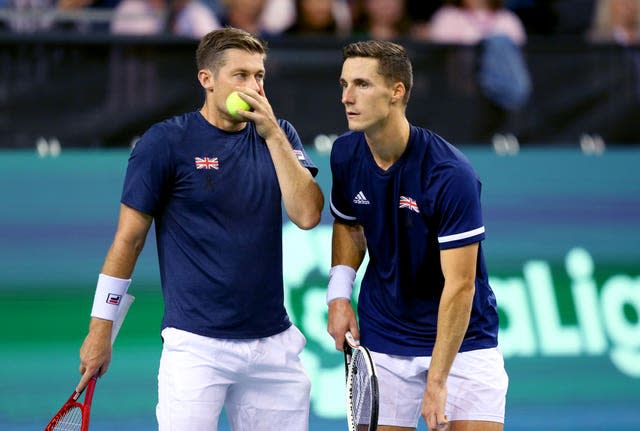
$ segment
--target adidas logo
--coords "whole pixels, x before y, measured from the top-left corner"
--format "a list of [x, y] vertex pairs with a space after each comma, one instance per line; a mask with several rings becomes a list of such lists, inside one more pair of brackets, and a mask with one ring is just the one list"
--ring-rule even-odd
[[362, 191], [361, 191], [354, 197], [353, 201], [354, 203], [364, 205], [368, 205], [371, 203], [367, 199]]

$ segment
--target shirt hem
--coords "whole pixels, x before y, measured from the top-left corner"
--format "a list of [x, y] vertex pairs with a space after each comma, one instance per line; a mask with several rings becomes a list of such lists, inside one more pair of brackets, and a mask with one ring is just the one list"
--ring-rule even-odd
[[453, 415], [449, 417], [449, 421], [462, 421], [460, 420], [469, 421], [481, 421], [494, 422], [504, 424], [504, 416], [496, 415], [491, 415], [484, 413], [467, 413], [463, 415]]
[[285, 331], [291, 327], [293, 323], [289, 322], [268, 330], [257, 332], [233, 331], [210, 331], [190, 328], [182, 325], [174, 324], [169, 322], [162, 325], [161, 330], [169, 327], [189, 332], [198, 335], [210, 338], [225, 339], [255, 339], [271, 337]]
[[[392, 355], [413, 357], [428, 356], [432, 356], [433, 346], [412, 347], [408, 348], [404, 346], [391, 345], [381, 346], [373, 343], [366, 346], [366, 347], [375, 352]], [[497, 340], [485, 340], [482, 342], [477, 342], [465, 344], [464, 341], [458, 352], [459, 353], [477, 350], [494, 348], [498, 346]]]

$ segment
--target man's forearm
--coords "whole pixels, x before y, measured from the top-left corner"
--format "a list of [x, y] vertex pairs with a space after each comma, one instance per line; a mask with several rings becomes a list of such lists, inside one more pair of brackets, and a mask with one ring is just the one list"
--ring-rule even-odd
[[299, 228], [310, 229], [319, 223], [324, 201], [322, 191], [307, 169], [301, 165], [284, 133], [278, 133], [266, 142], [271, 155], [282, 194], [284, 206], [288, 216]]
[[433, 351], [431, 364], [429, 368], [428, 381], [444, 385], [455, 357], [459, 350], [468, 327], [474, 292], [474, 285], [450, 286], [445, 285], [440, 303], [438, 315], [436, 342]]
[[338, 265], [347, 265], [357, 271], [363, 261], [366, 251], [366, 241], [362, 227], [358, 224], [352, 225], [347, 224], [336, 221], [333, 225], [332, 236], [332, 259], [331, 263], [332, 267]]

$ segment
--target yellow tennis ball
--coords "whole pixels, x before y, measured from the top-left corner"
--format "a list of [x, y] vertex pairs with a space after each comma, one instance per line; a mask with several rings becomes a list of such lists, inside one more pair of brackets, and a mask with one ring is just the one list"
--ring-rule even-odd
[[237, 91], [232, 91], [229, 95], [226, 100], [226, 107], [229, 113], [233, 116], [237, 116], [239, 110], [246, 111], [252, 111], [251, 106], [244, 100], [240, 97]]

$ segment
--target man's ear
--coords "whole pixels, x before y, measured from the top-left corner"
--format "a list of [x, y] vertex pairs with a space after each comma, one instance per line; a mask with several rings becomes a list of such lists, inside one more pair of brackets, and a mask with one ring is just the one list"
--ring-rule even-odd
[[401, 103], [403, 100], [406, 93], [406, 89], [403, 83], [401, 82], [395, 82], [397, 83], [393, 84], [392, 91], [392, 99], [391, 99], [393, 103]]
[[210, 69], [202, 69], [198, 71], [198, 79], [202, 87], [207, 91], [213, 91], [214, 85], [213, 75]]

